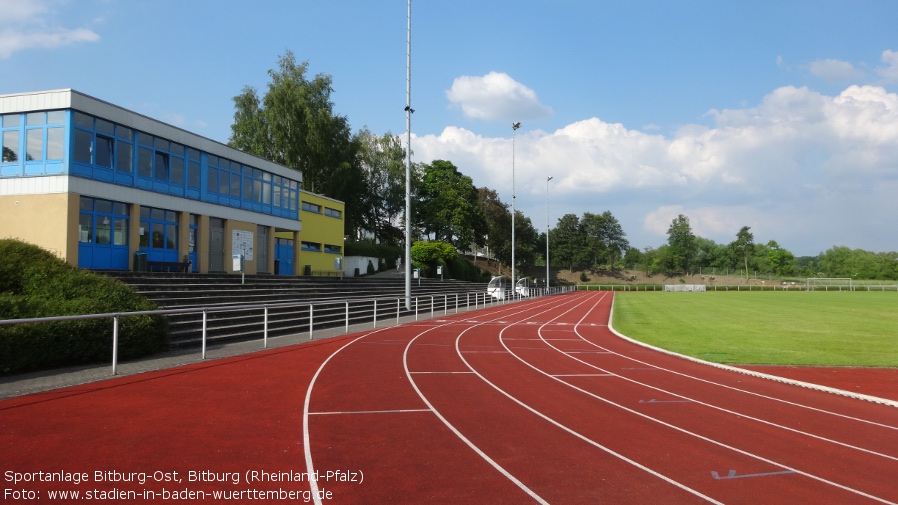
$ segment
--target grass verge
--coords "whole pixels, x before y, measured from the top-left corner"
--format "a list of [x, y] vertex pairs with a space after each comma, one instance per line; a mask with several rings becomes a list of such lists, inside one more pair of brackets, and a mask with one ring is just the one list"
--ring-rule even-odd
[[898, 367], [898, 295], [893, 292], [796, 292], [619, 293], [615, 294], [614, 325], [616, 330], [632, 338], [663, 348], [709, 361], [731, 364], [808, 365], [827, 366]]

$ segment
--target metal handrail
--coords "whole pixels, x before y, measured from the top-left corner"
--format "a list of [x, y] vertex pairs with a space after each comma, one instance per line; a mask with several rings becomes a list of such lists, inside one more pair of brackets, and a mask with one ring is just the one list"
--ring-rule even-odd
[[[316, 306], [321, 307], [331, 305], [345, 304], [345, 332], [349, 333], [350, 303], [374, 303], [373, 326], [377, 326], [377, 300], [396, 301], [396, 323], [399, 324], [403, 297], [391, 297], [389, 298], [354, 298], [339, 300], [311, 300], [288, 302], [189, 307], [174, 309], [159, 309], [144, 311], [100, 313], [96, 314], [76, 315], [0, 320], [0, 326], [8, 325], [42, 323], [91, 319], [113, 318], [112, 375], [117, 375], [119, 330], [120, 320], [124, 317], [202, 313], [202, 340], [201, 351], [202, 359], [206, 360], [207, 336], [208, 313], [258, 309], [263, 311], [263, 348], [268, 348], [268, 331], [269, 309], [300, 307], [309, 307], [309, 340], [313, 339], [314, 325], [314, 311]], [[495, 300], [485, 292], [466, 292], [465, 306], [470, 308], [470, 300], [472, 293], [474, 297], [475, 311], [482, 302], [484, 308], [490, 303], [503, 303], [509, 300]], [[419, 299], [429, 300], [431, 317], [435, 317], [436, 311], [435, 300], [437, 295], [423, 295], [414, 297], [414, 315], [417, 322], [419, 315]], [[459, 312], [459, 294], [455, 292], [455, 313]], [[448, 295], [444, 293], [444, 314], [448, 313]], [[553, 291], [541, 294], [551, 294], [558, 291]]]

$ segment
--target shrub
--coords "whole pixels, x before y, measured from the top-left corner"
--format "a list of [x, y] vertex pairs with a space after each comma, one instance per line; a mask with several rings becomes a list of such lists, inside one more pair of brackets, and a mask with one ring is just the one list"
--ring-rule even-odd
[[[116, 280], [72, 267], [41, 248], [16, 240], [0, 239], [0, 319], [38, 318], [56, 316], [143, 311], [157, 309], [155, 305], [140, 296], [130, 287]], [[0, 326], [0, 373], [7, 374], [70, 365], [109, 361], [112, 355], [112, 318], [67, 321]], [[167, 321], [161, 316], [132, 316], [119, 319], [119, 358], [127, 360], [163, 349], [168, 341]]]
[[580, 281], [583, 282], [588, 282], [589, 280], [589, 279], [585, 272], [581, 272], [580, 277]]

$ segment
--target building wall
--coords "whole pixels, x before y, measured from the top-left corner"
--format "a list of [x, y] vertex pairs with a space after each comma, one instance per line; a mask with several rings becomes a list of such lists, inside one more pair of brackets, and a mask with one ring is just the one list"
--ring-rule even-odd
[[24, 194], [0, 196], [0, 215], [2, 215], [2, 225], [0, 237], [17, 239], [34, 244], [38, 244], [74, 266], [77, 266], [77, 239], [72, 232], [77, 228], [77, 219], [71, 218], [78, 213], [78, 199], [66, 193], [38, 194], [34, 195]]
[[[320, 195], [300, 190], [300, 218], [302, 222], [302, 229], [295, 244], [297, 255], [295, 262], [297, 274], [328, 275], [339, 274], [343, 268], [342, 261], [343, 257], [345, 206], [343, 202]], [[282, 232], [277, 234], [278, 238], [294, 239], [292, 235]]]
[[[145, 252], [157, 261], [193, 261], [195, 272], [221, 271], [234, 273], [232, 255], [246, 251], [245, 273], [275, 272], [275, 237], [288, 237], [296, 243], [293, 253], [294, 274], [302, 274], [305, 263], [315, 270], [333, 270], [333, 258], [342, 256], [343, 202], [303, 192], [304, 198], [318, 202], [323, 212], [309, 217], [310, 235], [301, 239], [300, 198], [302, 174], [219, 143], [72, 90], [0, 95], [0, 140], [4, 148], [0, 172], [0, 237], [15, 237], [49, 249], [73, 265], [84, 265], [84, 257], [106, 258], [95, 249], [114, 235], [116, 268], [131, 268], [135, 253]], [[301, 256], [301, 240], [320, 244], [320, 250]], [[267, 259], [259, 255], [266, 232]], [[211, 225], [223, 222], [223, 234]], [[118, 224], [128, 226], [126, 233], [114, 228]], [[85, 240], [85, 229], [97, 241]], [[105, 211], [111, 204], [115, 211]]]

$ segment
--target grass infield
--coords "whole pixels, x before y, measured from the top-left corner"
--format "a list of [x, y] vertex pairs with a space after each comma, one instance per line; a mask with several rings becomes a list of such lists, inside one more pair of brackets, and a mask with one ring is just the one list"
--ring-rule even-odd
[[719, 363], [742, 364], [889, 367], [898, 367], [898, 295], [893, 292], [781, 292], [733, 292], [677, 293], [659, 292], [619, 293], [615, 294], [614, 325], [616, 330], [630, 337], [665, 349]]

